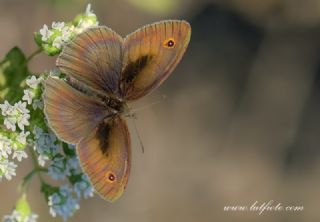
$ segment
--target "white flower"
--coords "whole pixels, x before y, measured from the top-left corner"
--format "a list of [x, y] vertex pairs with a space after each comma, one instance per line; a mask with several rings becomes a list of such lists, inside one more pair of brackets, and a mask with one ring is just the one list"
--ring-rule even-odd
[[63, 217], [64, 220], [66, 220], [73, 215], [74, 212], [80, 208], [79, 204], [77, 199], [73, 198], [72, 193], [72, 189], [66, 185], [64, 185], [60, 187], [59, 192], [52, 194], [54, 195], [49, 196], [49, 199], [48, 204], [50, 208], [50, 214], [54, 217], [58, 215]]
[[42, 77], [37, 78], [37, 77], [33, 75], [34, 76], [30, 76], [32, 77], [26, 80], [26, 84], [30, 87], [34, 89], [36, 89], [41, 81], [42, 81]]
[[52, 36], [53, 32], [49, 30], [47, 25], [45, 23], [42, 29], [41, 28], [39, 32], [42, 37], [42, 41], [48, 41], [51, 36]]
[[3, 222], [20, 222], [22, 220], [22, 216], [21, 215], [18, 211], [14, 210], [11, 215], [5, 215], [3, 219]]
[[52, 24], [52, 28], [57, 30], [62, 31], [63, 27], [64, 29], [65, 23], [63, 22], [53, 22]]
[[74, 30], [74, 26], [69, 26], [71, 27], [65, 26], [62, 30], [62, 36], [61, 36], [63, 41], [66, 43], [69, 41], [70, 41], [72, 34]]
[[38, 218], [38, 216], [39, 215], [32, 213], [26, 217], [24, 221], [25, 222], [36, 222]]
[[24, 114], [19, 116], [17, 121], [18, 127], [22, 130], [24, 130], [24, 126], [28, 126], [29, 125], [29, 121], [28, 121], [30, 117], [30, 115], [28, 114]]
[[61, 36], [57, 36], [54, 40], [52, 45], [57, 48], [60, 49], [61, 49], [64, 43], [62, 37]]
[[30, 125], [28, 121], [30, 117], [29, 112], [30, 111], [26, 108], [27, 104], [28, 103], [20, 101], [13, 106], [6, 102], [5, 103], [0, 105], [1, 106], [3, 115], [6, 116], [5, 121], [4, 119], [4, 124], [7, 128], [8, 129], [12, 129], [10, 130], [15, 131], [16, 129], [16, 124], [18, 124], [18, 127], [22, 130], [24, 130], [24, 126]]
[[1, 161], [0, 162], [0, 178], [1, 180], [3, 176], [5, 176], [7, 180], [11, 180], [12, 176], [15, 176], [16, 174], [15, 170], [16, 170], [17, 165], [15, 164], [13, 163], [15, 162], [10, 162], [9, 160], [5, 159]]
[[25, 132], [26, 131], [22, 131], [16, 138], [17, 141], [22, 144], [25, 145], [27, 140], [26, 140], [28, 136], [30, 133], [29, 131]]
[[31, 90], [29, 89], [25, 89], [24, 92], [24, 97], [23, 95], [22, 100], [27, 101], [28, 104], [31, 104], [34, 97], [35, 97], [35, 93]]
[[26, 102], [22, 102], [20, 100], [17, 104], [16, 102], [14, 106], [17, 110], [17, 111], [23, 114], [29, 113], [29, 110], [25, 107], [27, 106]]
[[7, 117], [4, 121], [4, 125], [5, 125], [7, 129], [14, 131], [16, 130], [16, 124], [15, 126], [16, 122], [16, 118], [9, 117], [8, 119]]
[[96, 16], [93, 12], [93, 10], [91, 10], [91, 4], [89, 3], [86, 8], [85, 15], [88, 16]]
[[44, 167], [45, 166], [45, 162], [50, 159], [49, 158], [49, 157], [45, 155], [41, 154], [38, 156], [38, 162], [40, 166]]
[[27, 153], [23, 150], [21, 150], [15, 149], [13, 153], [12, 159], [18, 158], [17, 159], [19, 162], [20, 160], [21, 162], [22, 158], [27, 158]]
[[21, 213], [16, 210], [14, 210], [11, 215], [5, 215], [3, 219], [3, 222], [36, 222], [38, 217], [39, 216], [33, 213], [31, 213], [23, 218], [21, 214]]
[[2, 135], [0, 135], [0, 161], [3, 158], [7, 159], [8, 157], [12, 152], [12, 141], [8, 138]]
[[26, 102], [22, 102], [20, 101], [14, 105], [15, 109], [16, 109], [17, 115], [15, 115], [16, 120], [15, 120], [18, 125], [18, 127], [22, 130], [24, 130], [24, 126], [28, 126], [29, 125], [29, 121], [28, 121], [30, 117], [29, 112], [30, 111], [26, 108], [27, 104]]
[[5, 101], [4, 104], [0, 104], [0, 109], [2, 110], [2, 114], [3, 116], [7, 116], [8, 114], [12, 112], [13, 107], [10, 105], [8, 101]]

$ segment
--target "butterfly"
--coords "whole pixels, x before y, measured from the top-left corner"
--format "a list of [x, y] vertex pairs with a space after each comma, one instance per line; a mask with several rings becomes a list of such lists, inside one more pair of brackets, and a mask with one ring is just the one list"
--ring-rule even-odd
[[113, 202], [121, 196], [127, 184], [131, 166], [131, 148], [130, 137], [126, 121], [122, 116], [130, 112], [127, 103], [134, 101], [148, 94], [158, 87], [171, 73], [181, 59], [189, 43], [191, 34], [191, 28], [188, 22], [177, 20], [165, 20], [141, 28], [123, 38], [108, 27], [103, 26], [93, 27], [76, 36], [69, 44], [65, 45], [56, 62], [57, 67], [67, 76], [64, 80], [50, 75], [44, 83], [44, 111], [50, 127], [61, 140], [71, 144], [75, 144], [81, 167], [88, 176], [91, 183], [98, 194], [108, 201]]

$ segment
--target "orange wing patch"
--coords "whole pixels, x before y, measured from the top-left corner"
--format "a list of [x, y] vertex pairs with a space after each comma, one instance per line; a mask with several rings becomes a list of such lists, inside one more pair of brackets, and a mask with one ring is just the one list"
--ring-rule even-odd
[[126, 100], [135, 100], [149, 93], [158, 87], [171, 73], [181, 59], [188, 45], [191, 34], [191, 28], [188, 22], [175, 20], [170, 20], [148, 25], [139, 29], [126, 37], [124, 41], [124, 45], [123, 66], [121, 76], [121, 80], [126, 79], [127, 70], [134, 70], [134, 76], [131, 71], [131, 81], [121, 81], [121, 96]]
[[91, 133], [77, 145], [77, 150], [81, 165], [84, 171], [88, 176], [96, 191], [105, 199], [112, 202], [119, 198], [123, 192], [127, 184], [130, 171], [131, 161], [131, 156], [130, 137], [126, 122], [119, 116], [114, 116], [114, 117], [104, 121]]

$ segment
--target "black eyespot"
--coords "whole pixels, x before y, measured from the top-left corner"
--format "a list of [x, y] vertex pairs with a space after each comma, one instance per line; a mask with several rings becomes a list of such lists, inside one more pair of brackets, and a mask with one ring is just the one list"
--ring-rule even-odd
[[169, 38], [171, 39], [167, 39], [164, 43], [164, 47], [165, 46], [169, 48], [173, 48], [175, 45], [175, 40], [173, 38]]
[[115, 179], [115, 178], [114, 174], [110, 173], [109, 172], [108, 178], [112, 183]]
[[173, 42], [175, 41], [169, 40], [167, 44], [168, 47], [173, 47], [175, 43]]

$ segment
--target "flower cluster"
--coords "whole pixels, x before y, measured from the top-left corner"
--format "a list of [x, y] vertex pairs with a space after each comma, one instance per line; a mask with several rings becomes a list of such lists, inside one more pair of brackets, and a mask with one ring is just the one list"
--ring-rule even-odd
[[[51, 130], [48, 124], [43, 111], [43, 103], [42, 99], [43, 87], [43, 82], [49, 75], [65, 79], [65, 75], [56, 70], [54, 70], [49, 73], [44, 73], [39, 76], [32, 75], [28, 78], [24, 77], [19, 84], [22, 88], [12, 88], [18, 95], [14, 98], [2, 98], [0, 93], [1, 109], [0, 121], [1, 126], [0, 131], [0, 179], [5, 178], [9, 180], [16, 175], [16, 171], [17, 165], [15, 160], [20, 161], [28, 156], [25, 150], [28, 146], [29, 154], [33, 162], [34, 166], [30, 173], [25, 176], [21, 186], [23, 191], [33, 176], [37, 174], [40, 179], [41, 185], [41, 191], [48, 203], [49, 211], [53, 217], [60, 216], [65, 220], [72, 216], [76, 210], [80, 209], [80, 199], [85, 198], [92, 197], [94, 191], [87, 176], [82, 171], [74, 146], [59, 140]], [[90, 4], [86, 8], [85, 13], [79, 14], [73, 21], [68, 23], [60, 22], [53, 22], [50, 28], [45, 24], [41, 30], [35, 34], [35, 40], [42, 51], [51, 56], [56, 55], [63, 49], [64, 45], [70, 41], [78, 34], [90, 27], [98, 25], [97, 16], [92, 12]], [[31, 212], [27, 201], [24, 195], [17, 203], [11, 214], [4, 216], [3, 221], [8, 222], [35, 222], [38, 216]], [[44, 178], [41, 174], [47, 174], [50, 178]], [[28, 69], [24, 69], [25, 76], [27, 76]]]
[[11, 215], [5, 215], [3, 219], [3, 222], [36, 222], [38, 215], [33, 213], [30, 214], [26, 216], [24, 216], [18, 211], [14, 210]]
[[30, 110], [27, 106], [32, 104], [34, 109], [42, 107], [40, 100], [41, 95], [40, 88], [40, 83], [43, 78], [37, 78], [33, 75], [31, 78], [26, 80], [26, 84], [31, 88], [24, 90], [24, 94], [21, 100], [12, 105], [7, 101], [0, 105], [1, 112], [3, 120], [3, 123], [7, 130], [1, 128], [0, 135], [0, 180], [4, 177], [9, 180], [16, 175], [15, 171], [17, 166], [14, 162], [9, 159], [11, 156], [12, 160], [16, 159], [21, 162], [22, 158], [27, 158], [27, 153], [25, 152], [25, 148], [27, 144], [27, 139], [30, 134], [26, 127], [30, 126]]
[[16, 174], [15, 170], [16, 170], [17, 165], [13, 162], [10, 161], [6, 159], [5, 159], [0, 162], [0, 177], [2, 178], [4, 176], [7, 178], [5, 179], [11, 180], [12, 176], [15, 176]]
[[78, 14], [73, 21], [69, 23], [61, 22], [53, 22], [50, 29], [46, 23], [40, 31], [35, 33], [35, 40], [40, 47], [49, 55], [51, 56], [59, 54], [61, 51], [63, 46], [71, 40], [78, 34], [82, 32], [86, 29], [90, 27], [97, 26], [98, 24], [97, 18], [91, 9], [91, 5], [89, 3], [84, 14]]
[[29, 121], [28, 121], [30, 117], [29, 111], [26, 107], [28, 103], [20, 101], [12, 105], [7, 101], [6, 100], [4, 104], [0, 104], [0, 109], [2, 110], [2, 114], [5, 118], [4, 120], [4, 124], [9, 130], [16, 131], [16, 124], [22, 130], [24, 130], [24, 127], [29, 125]]
[[[46, 133], [42, 130], [36, 127], [37, 134], [35, 141], [43, 141], [35, 145], [35, 149], [40, 153], [38, 160], [42, 166], [47, 166], [48, 174], [52, 179], [61, 181], [64, 185], [60, 186], [60, 188], [47, 184], [42, 184], [42, 190], [46, 197], [50, 208], [50, 212], [53, 217], [60, 216], [66, 219], [74, 214], [74, 212], [80, 208], [79, 202], [82, 197], [87, 198], [93, 196], [93, 189], [86, 175], [82, 171], [79, 164], [79, 161], [75, 153], [75, 147], [64, 143], [60, 141], [51, 133]], [[46, 163], [43, 159], [48, 160]]]
[[34, 109], [38, 109], [36, 108], [43, 109], [43, 104], [41, 100], [41, 96], [42, 92], [40, 85], [40, 84], [43, 79], [43, 77], [36, 78], [38, 77], [34, 76], [30, 76], [32, 77], [28, 79], [27, 78], [26, 83], [29, 87], [29, 88], [24, 90], [24, 94], [22, 98], [22, 100], [27, 102], [28, 105], [32, 104], [33, 108]]
[[61, 186], [58, 190], [50, 195], [48, 199], [49, 199], [48, 204], [50, 208], [50, 213], [54, 218], [57, 214], [58, 215], [62, 216], [65, 220], [69, 217], [71, 217], [74, 213], [74, 212], [80, 208], [79, 202], [81, 195], [82, 192], [85, 198], [94, 196], [93, 195], [93, 190], [86, 177], [83, 174], [79, 181], [74, 184], [74, 187], [68, 186], [70, 185], [65, 185]]
[[[59, 187], [54, 187], [49, 185], [45, 185], [46, 187], [48, 202], [50, 209], [50, 213], [53, 217], [60, 216], [65, 220], [72, 216], [76, 210], [80, 208], [79, 202], [80, 202], [82, 195], [84, 198], [93, 197], [93, 189], [87, 178], [83, 173], [80, 173], [76, 175], [70, 175], [69, 178], [71, 184], [65, 184]], [[76, 181], [72, 181], [72, 177], [76, 178]]]
[[[48, 173], [52, 179], [57, 180], [62, 180], [65, 184], [59, 187], [52, 186], [48, 184], [44, 184], [42, 189], [47, 198], [50, 209], [50, 213], [53, 217], [60, 216], [65, 220], [72, 216], [76, 210], [78, 210], [80, 207], [79, 203], [82, 197], [87, 198], [93, 196], [93, 189], [86, 175], [82, 173], [79, 164], [77, 156], [69, 157], [60, 153], [53, 159], [49, 165], [48, 169]], [[71, 149], [65, 152], [73, 151], [74, 148], [66, 147], [64, 149]], [[66, 179], [69, 183], [65, 183]]]
[[64, 219], [65, 220], [69, 217], [73, 215], [74, 211], [80, 208], [80, 207], [77, 201], [72, 195], [72, 190], [70, 187], [66, 186], [61, 186], [58, 192], [53, 193], [49, 198], [49, 202], [50, 212], [53, 217], [57, 215], [61, 215]]
[[[27, 138], [31, 132], [24, 131], [25, 127], [24, 126], [29, 124], [28, 120], [30, 116], [29, 115], [24, 103], [24, 105], [22, 105], [21, 101], [12, 106], [6, 101], [5, 103], [0, 105], [1, 110], [2, 108], [2, 113], [5, 118], [4, 120], [4, 124], [8, 130], [0, 129], [0, 181], [4, 176], [7, 180], [11, 180], [12, 177], [16, 175], [16, 169], [17, 165], [12, 160], [16, 159], [20, 162], [23, 158], [27, 158], [27, 154], [24, 150], [27, 143]], [[20, 132], [16, 132], [16, 123], [20, 129]]]
[[[59, 181], [63, 184], [59, 187], [53, 186], [47, 183], [42, 185], [42, 189], [48, 201], [48, 204], [50, 208], [50, 212], [52, 216], [62, 216], [65, 220], [69, 217], [72, 216], [75, 211], [79, 209], [80, 205], [78, 204], [82, 197], [86, 198], [93, 196], [93, 189], [86, 175], [82, 171], [79, 162], [77, 155], [76, 157], [75, 146], [67, 144], [59, 140], [49, 128], [47, 123], [38, 122], [34, 124], [32, 135], [33, 135], [33, 145], [34, 149], [38, 155], [38, 164], [46, 169], [48, 174], [53, 180]], [[61, 76], [61, 73], [54, 69], [49, 75]]]
[[11, 180], [12, 177], [16, 175], [15, 171], [17, 166], [12, 160], [16, 159], [20, 162], [23, 158], [27, 158], [27, 153], [24, 151], [26, 143], [26, 140], [27, 136], [31, 133], [27, 132], [21, 132], [18, 134], [14, 132], [6, 132], [8, 133], [4, 133], [0, 134], [0, 181], [4, 176], [7, 180]]

